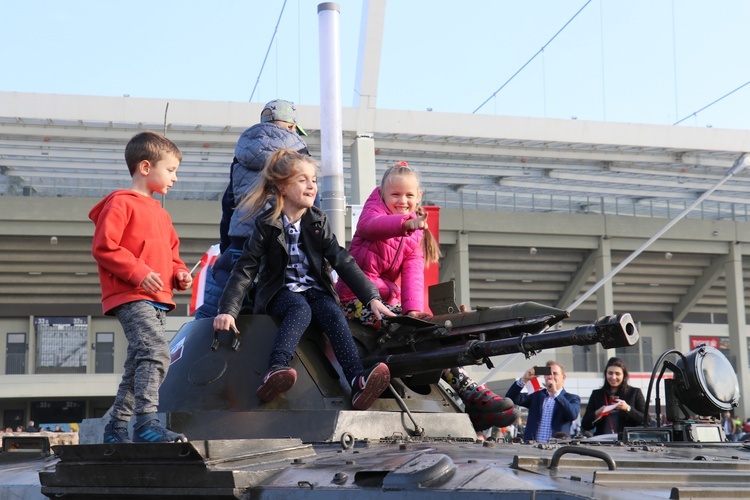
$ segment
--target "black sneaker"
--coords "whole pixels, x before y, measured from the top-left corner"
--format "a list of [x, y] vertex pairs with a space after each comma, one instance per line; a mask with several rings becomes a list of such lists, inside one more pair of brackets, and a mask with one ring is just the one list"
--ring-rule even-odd
[[128, 422], [117, 420], [111, 420], [105, 427], [103, 443], [107, 444], [126, 443], [132, 443], [128, 433]]
[[182, 434], [176, 433], [164, 427], [155, 414], [146, 414], [137, 418], [134, 427], [134, 431], [133, 442], [150, 443], [162, 443], [187, 442], [186, 436]]
[[261, 386], [257, 389], [256, 394], [259, 399], [263, 402], [270, 402], [278, 396], [292, 388], [297, 379], [297, 373], [293, 368], [287, 367], [273, 367], [266, 375]]
[[390, 371], [385, 363], [379, 363], [365, 370], [355, 378], [352, 387], [352, 405], [355, 410], [365, 410], [369, 408], [388, 387], [390, 383]]

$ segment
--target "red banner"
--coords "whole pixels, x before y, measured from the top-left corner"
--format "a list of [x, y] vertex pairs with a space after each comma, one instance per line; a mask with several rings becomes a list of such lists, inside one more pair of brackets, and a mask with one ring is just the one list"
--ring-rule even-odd
[[719, 349], [720, 347], [719, 337], [706, 337], [690, 336], [690, 348], [691, 350], [695, 349], [701, 345], [704, 344], [714, 348]]

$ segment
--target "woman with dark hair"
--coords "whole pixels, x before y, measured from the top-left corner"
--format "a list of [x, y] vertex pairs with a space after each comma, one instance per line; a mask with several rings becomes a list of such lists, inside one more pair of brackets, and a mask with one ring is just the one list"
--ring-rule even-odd
[[642, 425], [645, 408], [645, 399], [640, 389], [628, 385], [629, 376], [626, 364], [621, 358], [614, 357], [609, 359], [604, 371], [605, 380], [602, 388], [593, 390], [580, 426], [584, 431], [594, 429], [594, 435], [621, 433], [626, 426], [637, 426]]

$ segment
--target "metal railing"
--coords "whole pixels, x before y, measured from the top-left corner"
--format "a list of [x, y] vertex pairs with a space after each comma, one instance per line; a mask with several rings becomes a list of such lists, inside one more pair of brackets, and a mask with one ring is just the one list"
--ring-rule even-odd
[[[692, 201], [677, 201], [672, 199], [592, 196], [524, 193], [497, 191], [497, 192], [464, 189], [457, 191], [446, 189], [434, 190], [426, 188], [423, 204], [439, 206], [444, 209], [451, 209], [569, 214], [613, 215], [621, 216], [673, 218], [686, 209]], [[96, 182], [92, 180], [84, 184], [35, 186], [31, 183], [25, 186], [4, 189], [6, 196], [53, 197], [82, 197], [101, 198], [117, 187], [104, 181]], [[703, 220], [726, 220], [747, 222], [750, 218], [748, 204], [721, 202], [706, 200], [685, 218]], [[204, 184], [197, 188], [195, 184], [177, 184], [170, 192], [169, 198], [174, 200], [219, 201], [225, 186], [223, 182]], [[351, 197], [347, 187], [347, 199]]]

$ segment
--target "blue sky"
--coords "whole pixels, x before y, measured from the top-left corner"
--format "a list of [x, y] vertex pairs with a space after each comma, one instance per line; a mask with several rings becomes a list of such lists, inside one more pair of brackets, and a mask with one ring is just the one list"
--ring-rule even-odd
[[[750, 84], [694, 117], [689, 115], [750, 80], [750, 39], [747, 35], [750, 3], [743, 0], [591, 0], [487, 0], [389, 0], [387, 7], [377, 104], [379, 108], [471, 113], [494, 93], [553, 37], [585, 4], [579, 15], [521, 72], [477, 112], [487, 114], [663, 124], [668, 125], [689, 116], [681, 125], [750, 129]], [[280, 14], [283, 0], [131, 0], [3, 1], [4, 35], [0, 91], [7, 91], [230, 101], [249, 101]], [[317, 0], [288, 0], [253, 100], [260, 103], [279, 97], [310, 105], [319, 104]], [[344, 0], [340, 3], [342, 104], [352, 105], [362, 2]]]

